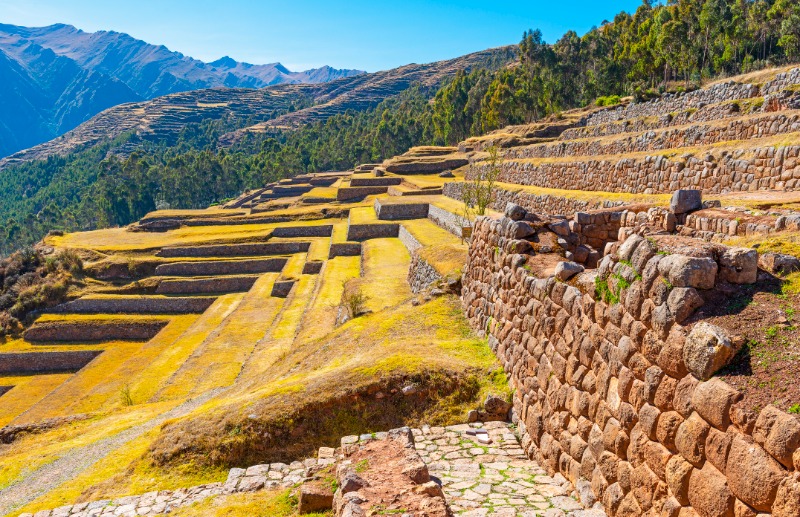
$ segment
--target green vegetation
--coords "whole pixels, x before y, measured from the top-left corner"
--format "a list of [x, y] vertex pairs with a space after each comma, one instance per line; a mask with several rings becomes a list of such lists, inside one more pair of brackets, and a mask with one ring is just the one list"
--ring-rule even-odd
[[51, 256], [44, 256], [40, 251], [27, 247], [0, 261], [0, 335], [18, 333], [28, 321], [30, 314], [34, 311], [53, 306], [65, 300], [69, 288], [82, 273], [82, 261], [75, 253], [67, 250]]
[[[756, 70], [800, 59], [800, 5], [790, 0], [743, 0], [738, 2], [678, 0], [662, 5], [646, 1], [632, 14], [620, 13], [582, 36], [571, 30], [552, 45], [545, 43], [539, 30], [526, 31], [518, 47], [518, 67], [489, 63], [470, 71], [461, 71], [438, 89], [416, 85], [364, 112], [349, 111], [292, 131], [249, 133], [229, 150], [220, 147], [219, 136], [252, 124], [252, 120], [207, 121], [188, 125], [171, 145], [142, 141], [130, 133], [66, 156], [5, 167], [0, 173], [0, 255], [39, 239], [51, 229], [76, 231], [131, 223], [156, 207], [198, 208], [221, 202], [245, 190], [301, 172], [342, 169], [361, 163], [380, 161], [417, 145], [454, 143], [510, 124], [529, 123], [574, 107], [617, 104], [620, 95], [634, 95], [638, 101], [654, 97], [667, 90], [689, 90], [707, 79]], [[117, 157], [116, 149], [129, 150]]]
[[462, 190], [463, 208], [462, 217], [469, 222], [476, 216], [484, 216], [489, 205], [493, 198], [495, 184], [500, 174], [502, 161], [497, 147], [492, 146], [487, 149], [488, 157], [483, 165], [470, 164], [472, 180], [464, 182]]

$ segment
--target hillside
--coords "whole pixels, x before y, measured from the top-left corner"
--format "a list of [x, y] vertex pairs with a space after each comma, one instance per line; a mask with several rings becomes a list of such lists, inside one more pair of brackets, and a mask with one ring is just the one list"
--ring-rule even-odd
[[[250, 120], [260, 124], [247, 131], [258, 131], [262, 126], [292, 127], [321, 120], [348, 110], [362, 111], [375, 106], [384, 100], [400, 93], [416, 83], [434, 88], [459, 70], [469, 70], [476, 67], [497, 66], [512, 60], [514, 55], [511, 46], [472, 54], [450, 60], [421, 65], [409, 65], [395, 69], [334, 80], [328, 83], [280, 85], [258, 90], [235, 88], [219, 88], [198, 90], [164, 96], [148, 101], [124, 104], [107, 110], [56, 139], [14, 154], [0, 161], [0, 169], [12, 164], [71, 153], [88, 145], [113, 139], [126, 132], [133, 132], [139, 139], [169, 144], [174, 142], [186, 124], [227, 119], [244, 122]], [[237, 139], [235, 133], [225, 137], [222, 143], [231, 143]], [[284, 116], [275, 116], [284, 113], [291, 108], [292, 113]]]
[[[422, 492], [457, 515], [542, 513], [570, 517], [690, 513], [708, 516], [765, 511], [780, 517], [796, 516], [799, 391], [792, 381], [800, 361], [794, 318], [800, 308], [800, 196], [796, 191], [799, 68], [764, 70], [753, 83], [746, 76], [653, 100], [574, 110], [531, 124], [511, 126], [446, 147], [420, 146], [385, 161], [342, 172], [306, 174], [268, 184], [208, 210], [156, 210], [129, 227], [48, 236], [38, 247], [47, 257], [68, 251], [84, 260], [63, 302], [39, 313], [25, 331], [0, 343], [1, 380], [0, 510], [15, 515], [59, 507], [57, 515], [84, 516], [93, 511], [189, 515], [291, 515], [314, 493], [324, 502], [314, 508], [330, 516], [335, 488], [366, 511], [397, 513], [405, 508], [390, 497]], [[498, 174], [485, 217], [462, 203], [465, 190], [486, 184], [487, 174]], [[402, 435], [407, 463], [387, 458]], [[491, 168], [495, 145], [502, 160]], [[385, 433], [406, 424], [414, 429]]]
[[126, 34], [110, 31], [87, 33], [69, 25], [60, 24], [37, 28], [0, 24], [0, 75], [3, 79], [0, 92], [9, 109], [4, 111], [0, 126], [0, 156], [6, 156], [21, 149], [33, 146], [70, 130], [105, 109], [122, 103], [139, 101], [178, 92], [217, 87], [244, 88], [260, 88], [275, 84], [320, 83], [364, 73], [357, 70], [338, 70], [327, 66], [300, 72], [291, 72], [279, 63], [256, 65], [238, 62], [228, 57], [206, 63], [134, 38]]

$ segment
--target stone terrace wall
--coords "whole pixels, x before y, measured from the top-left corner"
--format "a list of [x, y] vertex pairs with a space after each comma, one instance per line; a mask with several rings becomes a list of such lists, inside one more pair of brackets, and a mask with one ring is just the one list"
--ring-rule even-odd
[[505, 161], [498, 181], [504, 182], [560, 189], [653, 194], [658, 193], [667, 193], [680, 189], [700, 189], [708, 193], [721, 193], [737, 191], [772, 190], [791, 190], [800, 187], [800, 163], [797, 159], [800, 154], [800, 146], [763, 147], [750, 150], [745, 157], [744, 151], [730, 152], [716, 150], [699, 157], [682, 155], [671, 159], [661, 155], [608, 159], [572, 160], [540, 163]]
[[668, 149], [712, 144], [720, 142], [743, 140], [766, 137], [800, 130], [800, 114], [794, 113], [773, 113], [756, 117], [733, 120], [725, 124], [696, 125], [659, 131], [647, 131], [639, 135], [609, 140], [570, 140], [510, 149], [504, 155], [506, 159], [535, 158], [557, 158], [571, 156], [594, 156], [656, 151]]
[[[750, 281], [756, 271], [749, 266], [738, 272], [735, 262], [752, 262], [749, 252], [715, 258], [707, 256], [659, 255], [644, 238], [633, 236], [603, 259], [597, 271], [580, 273], [572, 285], [549, 278], [534, 278], [524, 267], [528, 256], [513, 253], [521, 243], [509, 237], [514, 225], [481, 217], [476, 223], [463, 283], [463, 306], [473, 327], [489, 336], [490, 345], [505, 366], [515, 390], [514, 407], [525, 450], [551, 473], [560, 472], [576, 486], [585, 504], [601, 501], [609, 515], [751, 516], [770, 511], [774, 517], [800, 516], [800, 420], [769, 406], [756, 415], [736, 405], [742, 395], [710, 374], [736, 351], [724, 330], [700, 322], [691, 327], [682, 325], [701, 301], [698, 292], [715, 287], [715, 280]], [[596, 275], [620, 294], [620, 303], [605, 303], [594, 296]], [[621, 278], [630, 284], [624, 290]]]
[[[499, 211], [504, 211], [509, 202], [520, 205], [527, 210], [536, 213], [557, 214], [570, 216], [578, 212], [618, 206], [623, 206], [626, 202], [604, 200], [588, 201], [546, 194], [535, 194], [522, 191], [516, 191], [495, 187], [494, 196], [490, 207]], [[462, 197], [463, 182], [449, 182], [444, 185], [443, 195], [461, 201]]]
[[774, 79], [764, 84], [760, 92], [764, 95], [773, 94], [794, 85], [800, 84], [800, 68], [795, 68], [786, 72], [778, 74]]
[[[310, 249], [310, 242], [276, 242], [274, 243], [251, 243], [195, 246], [169, 247], [161, 249], [156, 255], [160, 257], [203, 257], [256, 256], [290, 254], [306, 252]], [[287, 228], [283, 229], [283, 237], [297, 236], [304, 231], [311, 231], [316, 236], [330, 236], [332, 229], [331, 225], [313, 227]]]
[[35, 373], [80, 370], [103, 351], [58, 351], [56, 352], [12, 353], [0, 353], [0, 373], [4, 374], [19, 373]]
[[26, 340], [33, 342], [83, 342], [121, 340], [147, 341], [154, 337], [169, 323], [165, 320], [160, 321], [126, 321], [104, 322], [78, 321], [57, 321], [38, 323], [25, 331], [24, 336]]
[[228, 260], [185, 262], [178, 262], [158, 265], [155, 270], [155, 274], [159, 276], [188, 276], [238, 274], [249, 274], [273, 272], [280, 272], [289, 259], [283, 258], [268, 258], [266, 259]]
[[598, 112], [591, 115], [587, 118], [586, 125], [591, 126], [621, 120], [642, 117], [659, 116], [667, 113], [692, 107], [701, 107], [708, 104], [717, 104], [725, 101], [750, 98], [759, 95], [760, 91], [758, 85], [736, 83], [732, 81], [686, 93], [666, 94], [659, 98], [646, 102], [632, 104]]
[[140, 297], [123, 297], [117, 298], [113, 297], [91, 298], [85, 297], [62, 304], [49, 311], [57, 313], [94, 314], [102, 313], [115, 314], [121, 313], [138, 314], [180, 314], [203, 313], [217, 298], [210, 296], [184, 297], [160, 297], [142, 296]]

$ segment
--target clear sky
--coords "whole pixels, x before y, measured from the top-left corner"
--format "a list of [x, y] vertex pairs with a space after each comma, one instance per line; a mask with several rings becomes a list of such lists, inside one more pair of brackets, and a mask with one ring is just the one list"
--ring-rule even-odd
[[426, 2], [417, 0], [384, 2], [375, 1], [290, 0], [0, 0], [0, 22], [34, 27], [66, 22], [86, 31], [115, 30], [205, 61], [212, 61], [226, 55], [238, 60], [259, 64], [279, 61], [292, 70], [302, 70], [327, 64], [339, 68], [353, 68], [376, 71], [411, 63], [423, 63], [450, 58], [492, 47], [518, 43], [523, 32], [530, 28], [541, 28], [547, 42], [553, 42], [570, 28], [581, 34], [622, 10], [633, 12], [642, 0], [607, 2], [595, 0], [554, 0], [519, 2], [499, 0], [471, 0]]

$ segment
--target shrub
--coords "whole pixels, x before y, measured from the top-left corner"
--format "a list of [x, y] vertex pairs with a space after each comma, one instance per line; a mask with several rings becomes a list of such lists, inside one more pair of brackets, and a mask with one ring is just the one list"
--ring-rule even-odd
[[357, 317], [366, 313], [366, 305], [369, 299], [360, 289], [358, 286], [349, 283], [345, 283], [341, 305], [343, 305], [347, 311], [349, 318], [352, 319]]
[[621, 103], [621, 97], [618, 95], [611, 95], [609, 96], [602, 96], [597, 98], [595, 102], [597, 106], [613, 106]]

